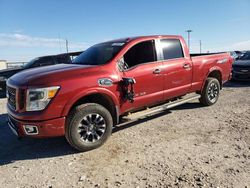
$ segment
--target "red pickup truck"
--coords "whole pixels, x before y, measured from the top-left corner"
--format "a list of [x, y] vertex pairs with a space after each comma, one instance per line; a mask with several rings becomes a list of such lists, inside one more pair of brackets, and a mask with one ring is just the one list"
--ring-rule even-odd
[[[147, 36], [145, 37], [135, 37], [109, 41], [92, 46], [77, 57], [72, 64], [60, 64], [23, 71], [9, 78], [7, 82], [7, 97], [8, 123], [13, 132], [20, 137], [28, 136], [41, 138], [46, 137], [66, 136], [69, 143], [78, 150], [85, 151], [100, 147], [112, 133], [112, 128], [120, 124], [122, 117], [137, 111], [154, 107], [149, 110], [145, 110], [145, 114], [158, 112], [198, 98], [203, 105], [212, 105], [217, 102], [223, 83], [230, 79], [233, 60], [229, 53], [190, 55], [184, 39], [180, 36]], [[193, 96], [187, 97], [192, 92]]]

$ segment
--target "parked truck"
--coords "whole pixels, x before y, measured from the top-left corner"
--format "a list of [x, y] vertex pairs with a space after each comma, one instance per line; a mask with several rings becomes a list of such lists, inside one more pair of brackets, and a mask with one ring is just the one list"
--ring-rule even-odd
[[39, 67], [44, 66], [53, 65], [63, 63], [71, 63], [73, 58], [79, 55], [82, 52], [69, 52], [71, 53], [66, 53], [62, 54], [45, 56], [35, 58], [30, 61], [22, 66], [0, 70], [0, 92], [6, 92], [6, 80], [15, 74], [22, 71], [27, 69]]
[[216, 103], [224, 82], [230, 79], [233, 60], [229, 53], [190, 55], [184, 39], [180, 36], [142, 36], [115, 40], [102, 43], [92, 46], [81, 54], [70, 64], [61, 64], [22, 71], [7, 80], [7, 97], [8, 123], [11, 129], [17, 136], [22, 137], [26, 136], [39, 138], [65, 136], [71, 146], [80, 151], [87, 151], [101, 146], [110, 136], [114, 127], [119, 125], [124, 117], [135, 113], [144, 114], [151, 114], [197, 99], [204, 105], [210, 106]]

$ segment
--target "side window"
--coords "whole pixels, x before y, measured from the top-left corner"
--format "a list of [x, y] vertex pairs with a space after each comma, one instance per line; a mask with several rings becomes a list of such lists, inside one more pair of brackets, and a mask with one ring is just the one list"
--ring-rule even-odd
[[140, 42], [142, 43], [137, 44], [127, 51], [125, 55], [124, 56], [124, 61], [126, 64], [127, 68], [129, 68], [143, 63], [152, 62], [156, 61], [156, 58], [155, 45], [153, 40], [149, 40], [151, 41]]
[[185, 57], [184, 56], [181, 44], [179, 40], [177, 39], [161, 39], [160, 41], [161, 43], [163, 54], [164, 61], [165, 60], [179, 58]]

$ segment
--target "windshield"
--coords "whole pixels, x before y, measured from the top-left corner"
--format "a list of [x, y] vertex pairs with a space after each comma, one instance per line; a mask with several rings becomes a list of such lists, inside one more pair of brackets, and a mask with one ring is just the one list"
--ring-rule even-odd
[[123, 47], [125, 43], [121, 42], [115, 43], [117, 42], [106, 42], [108, 43], [103, 43], [95, 45], [89, 48], [73, 60], [73, 64], [93, 65], [102, 65], [108, 62], [114, 58], [122, 48]]
[[24, 69], [29, 68], [30, 68], [31, 65], [34, 65], [32, 64], [40, 58], [36, 58], [34, 59], [33, 59], [24, 65], [23, 64], [23, 68], [26, 68]]
[[246, 53], [240, 57], [238, 58], [241, 60], [250, 60], [250, 52], [248, 52]]

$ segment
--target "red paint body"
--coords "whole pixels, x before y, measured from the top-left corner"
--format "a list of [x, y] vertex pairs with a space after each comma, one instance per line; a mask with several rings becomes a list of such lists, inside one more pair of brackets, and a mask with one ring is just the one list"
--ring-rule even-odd
[[[223, 83], [229, 79], [231, 71], [231, 65], [233, 61], [229, 54], [225, 53], [202, 56], [198, 56], [191, 58], [186, 44], [183, 38], [179, 36], [151, 36], [147, 37], [138, 37], [130, 39], [124, 48], [108, 63], [104, 65], [94, 66], [88, 66], [73, 64], [62, 64], [33, 69], [21, 72], [15, 75], [8, 80], [7, 84], [18, 89], [37, 88], [42, 87], [57, 86], [61, 87], [58, 93], [50, 102], [46, 109], [38, 112], [25, 112], [25, 108], [15, 111], [8, 107], [8, 114], [18, 123], [18, 132], [20, 136], [26, 136], [21, 125], [27, 124], [32, 125], [37, 125], [39, 130], [39, 134], [33, 137], [45, 137], [60, 136], [64, 135], [65, 120], [72, 106], [80, 99], [86, 96], [97, 93], [108, 97], [116, 107], [118, 116], [121, 116], [127, 112], [166, 101], [172, 98], [184, 95], [188, 93], [201, 91], [207, 77], [214, 70], [219, 71]], [[181, 40], [185, 58], [174, 59], [166, 61], [160, 61], [138, 65], [124, 72], [120, 72], [117, 67], [117, 62], [125, 53], [129, 49], [136, 44], [143, 41], [159, 39], [160, 38], [172, 38]], [[120, 83], [123, 77], [133, 77], [136, 81], [134, 88], [136, 95], [133, 103], [123, 100], [119, 83]], [[99, 86], [98, 81], [101, 78], [109, 78], [113, 80], [113, 85], [110, 87]], [[161, 69], [161, 74], [153, 74], [154, 69]], [[217, 62], [224, 59], [228, 60], [224, 63]], [[190, 67], [186, 69], [182, 68], [185, 65]], [[142, 95], [139, 93], [147, 93]]]

